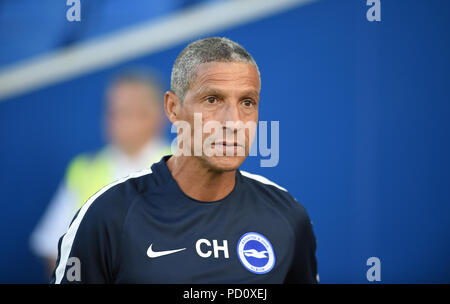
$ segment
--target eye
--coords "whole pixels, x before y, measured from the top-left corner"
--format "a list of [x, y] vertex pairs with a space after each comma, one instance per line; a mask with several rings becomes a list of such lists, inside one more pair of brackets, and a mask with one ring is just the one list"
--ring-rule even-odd
[[248, 108], [254, 106], [255, 104], [255, 102], [251, 100], [247, 99], [248, 100], [245, 100], [242, 102], [244, 106]]
[[210, 96], [206, 98], [206, 102], [209, 104], [214, 104], [218, 102], [218, 99], [217, 98], [213, 96]]

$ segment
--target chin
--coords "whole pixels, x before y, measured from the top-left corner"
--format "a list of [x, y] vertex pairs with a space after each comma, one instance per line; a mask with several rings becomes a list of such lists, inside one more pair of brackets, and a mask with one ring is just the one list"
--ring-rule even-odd
[[211, 169], [218, 172], [233, 171], [239, 168], [240, 166], [246, 158], [246, 156], [213, 156], [209, 157], [202, 157], [202, 161]]

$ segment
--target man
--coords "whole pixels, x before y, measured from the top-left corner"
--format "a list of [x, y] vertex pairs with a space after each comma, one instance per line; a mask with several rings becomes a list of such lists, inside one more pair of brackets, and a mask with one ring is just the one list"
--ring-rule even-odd
[[[258, 117], [260, 78], [256, 63], [244, 48], [229, 39], [213, 37], [192, 42], [179, 55], [172, 69], [171, 90], [165, 94], [165, 112], [171, 122], [185, 129], [179, 128], [177, 153], [165, 156], [150, 169], [107, 186], [90, 198], [75, 217], [65, 236], [61, 238], [59, 260], [52, 282], [60, 283], [316, 283], [315, 239], [310, 221], [304, 208], [283, 188], [261, 176], [250, 174], [238, 169], [248, 154], [254, 134], [247, 127], [242, 134], [242, 125], [256, 124]], [[206, 128], [198, 130], [199, 122], [204, 125], [215, 123], [215, 132]], [[205, 147], [201, 153], [195, 151], [198, 146]], [[186, 140], [186, 129], [191, 136]]]
[[33, 233], [31, 239], [32, 248], [35, 253], [46, 260], [50, 274], [54, 271], [58, 254], [57, 247], [59, 238], [66, 232], [71, 220], [79, 208], [96, 192], [108, 184], [131, 173], [147, 167], [158, 160], [164, 155], [170, 153], [170, 147], [161, 139], [162, 121], [161, 90], [155, 80], [145, 70], [131, 69], [122, 72], [114, 79], [107, 90], [106, 105], [106, 133], [109, 144], [98, 152], [94, 154], [81, 154], [71, 161], [66, 171], [65, 177], [42, 219]]

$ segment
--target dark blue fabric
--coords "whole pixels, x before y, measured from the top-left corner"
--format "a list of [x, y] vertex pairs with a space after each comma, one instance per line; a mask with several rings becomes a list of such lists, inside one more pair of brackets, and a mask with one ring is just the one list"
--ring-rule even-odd
[[[112, 187], [96, 198], [87, 210], [78, 228], [69, 256], [79, 258], [81, 265], [81, 283], [316, 283], [316, 274], [317, 270], [315, 252], [316, 244], [310, 220], [303, 206], [292, 197], [288, 192], [245, 176], [237, 169], [236, 174], [236, 183], [233, 191], [224, 198], [213, 202], [202, 202], [191, 198], [184, 194], [173, 178], [166, 164], [167, 159], [171, 156], [165, 156], [151, 167], [152, 173], [129, 179]], [[255, 232], [262, 235], [271, 243], [275, 257], [275, 263], [272, 269], [266, 273], [255, 273], [247, 269], [240, 261], [237, 249], [240, 238], [248, 232]], [[209, 257], [201, 257], [196, 250], [196, 242], [201, 239], [207, 239], [212, 245], [214, 240], [222, 247], [227, 240], [228, 259], [223, 250], [213, 254], [214, 246], [202, 245], [202, 252], [212, 251]], [[155, 252], [187, 248], [183, 251], [151, 259], [146, 255], [150, 244]], [[70, 283], [65, 275], [61, 283]]]

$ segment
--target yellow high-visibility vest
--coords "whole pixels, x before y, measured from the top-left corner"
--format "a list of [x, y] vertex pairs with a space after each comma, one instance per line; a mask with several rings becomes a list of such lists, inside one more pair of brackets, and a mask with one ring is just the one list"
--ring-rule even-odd
[[[105, 157], [105, 153], [100, 152], [94, 156], [86, 154], [82, 154], [74, 158], [70, 163], [66, 172], [66, 178], [65, 176], [66, 183], [70, 191], [76, 195], [77, 201], [76, 211], [93, 195], [102, 188], [110, 183], [114, 182], [113, 171], [113, 165], [109, 159]], [[159, 161], [162, 157], [162, 156], [171, 154], [170, 148], [163, 148], [160, 154], [149, 160], [149, 166], [154, 163]]]

